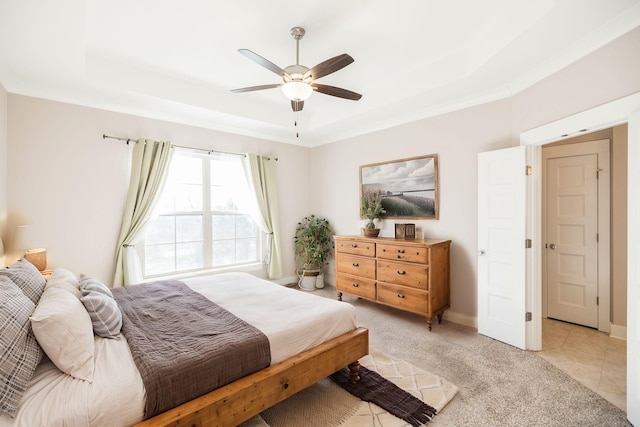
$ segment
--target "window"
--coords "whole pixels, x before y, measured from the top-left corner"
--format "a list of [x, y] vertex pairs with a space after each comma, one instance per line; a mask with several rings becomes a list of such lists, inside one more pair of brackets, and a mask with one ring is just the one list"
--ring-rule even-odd
[[179, 274], [201, 270], [207, 270], [259, 264], [262, 258], [263, 234], [249, 213], [248, 191], [240, 156], [205, 155], [178, 149], [174, 154], [165, 188], [156, 208], [158, 216], [147, 228], [143, 242], [139, 244], [144, 277]]

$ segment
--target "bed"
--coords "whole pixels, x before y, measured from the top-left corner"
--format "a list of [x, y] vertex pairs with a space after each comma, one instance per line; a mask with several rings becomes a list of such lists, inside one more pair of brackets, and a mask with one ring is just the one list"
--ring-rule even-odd
[[[63, 371], [46, 356], [37, 366], [12, 419], [4, 413], [0, 418], [0, 427], [45, 425], [96, 426], [159, 426], [178, 425], [235, 426], [349, 364], [355, 381], [357, 377], [357, 360], [368, 353], [368, 330], [356, 326], [354, 308], [348, 304], [289, 289], [244, 273], [225, 273], [217, 275], [181, 280], [188, 288], [207, 298], [260, 331], [267, 337], [271, 360], [268, 366], [145, 420], [145, 403], [147, 395], [140, 373], [135, 364], [127, 338], [121, 334], [115, 339], [93, 336], [93, 358], [91, 362], [92, 376], [91, 381], [79, 379]], [[80, 282], [74, 274], [64, 269], [55, 269], [46, 285], [45, 294], [53, 293], [52, 288], [77, 288]], [[42, 303], [42, 298], [31, 316], [33, 326]]]

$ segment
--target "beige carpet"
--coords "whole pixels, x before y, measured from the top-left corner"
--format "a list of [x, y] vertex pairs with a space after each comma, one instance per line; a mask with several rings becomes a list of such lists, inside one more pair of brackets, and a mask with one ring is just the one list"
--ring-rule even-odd
[[[294, 426], [323, 427], [404, 427], [409, 425], [376, 405], [364, 402], [348, 393], [329, 379], [325, 379], [280, 403], [241, 425], [241, 427], [290, 427]], [[369, 369], [377, 372], [397, 385], [430, 405], [439, 411], [453, 398], [457, 391], [457, 387], [441, 377], [418, 368], [406, 362], [395, 359], [379, 351], [371, 350], [371, 354], [362, 359], [361, 364]]]

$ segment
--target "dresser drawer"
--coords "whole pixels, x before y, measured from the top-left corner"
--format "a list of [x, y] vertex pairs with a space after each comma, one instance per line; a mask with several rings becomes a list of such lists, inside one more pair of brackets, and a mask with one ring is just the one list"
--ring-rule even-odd
[[376, 301], [376, 285], [375, 280], [370, 280], [348, 275], [338, 275], [336, 282], [336, 289], [341, 292], [352, 294], [363, 298]]
[[362, 257], [340, 253], [336, 253], [336, 264], [337, 272], [374, 280], [376, 279], [376, 262], [374, 258], [370, 258]]
[[355, 240], [336, 240], [336, 252], [343, 253], [366, 256], [374, 257], [376, 253], [376, 244], [372, 242], [361, 241]]
[[382, 303], [404, 310], [416, 313], [429, 315], [428, 302], [429, 294], [428, 292], [408, 287], [378, 283], [377, 294], [377, 300]]
[[403, 285], [425, 290], [429, 289], [428, 267], [426, 265], [388, 261], [379, 259], [377, 263], [377, 277], [378, 281], [392, 284]]
[[428, 253], [429, 249], [424, 247], [403, 245], [387, 244], [377, 243], [377, 254], [378, 258], [385, 259], [403, 261], [420, 263], [424, 264], [428, 264]]

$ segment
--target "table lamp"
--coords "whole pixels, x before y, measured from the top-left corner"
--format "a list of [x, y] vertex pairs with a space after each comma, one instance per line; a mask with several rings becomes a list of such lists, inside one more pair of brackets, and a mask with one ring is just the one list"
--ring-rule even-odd
[[37, 247], [35, 234], [31, 225], [22, 225], [16, 227], [14, 238], [14, 249], [20, 251], [25, 250], [24, 258], [38, 268], [39, 271], [45, 271], [47, 264], [46, 254], [46, 249]]

